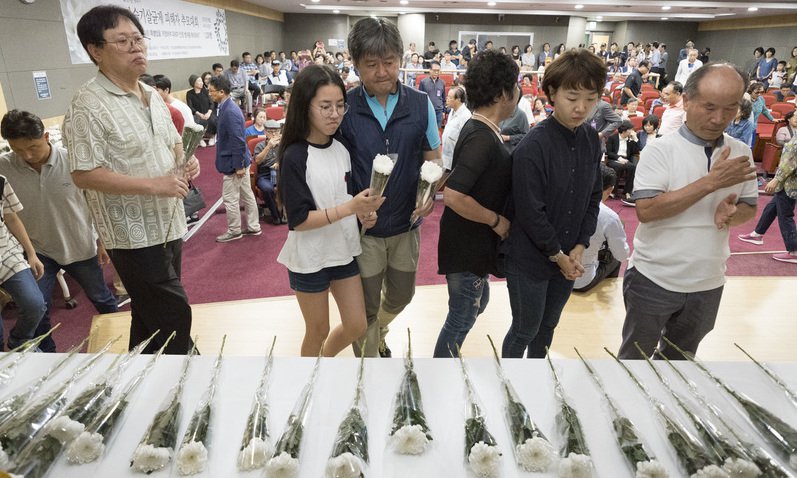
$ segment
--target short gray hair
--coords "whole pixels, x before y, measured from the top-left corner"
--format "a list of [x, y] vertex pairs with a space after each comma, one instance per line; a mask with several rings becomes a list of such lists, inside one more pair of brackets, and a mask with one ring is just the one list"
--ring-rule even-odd
[[744, 88], [748, 83], [748, 75], [737, 66], [727, 62], [712, 62], [699, 68], [690, 74], [684, 86], [683, 92], [689, 99], [693, 99], [699, 97], [699, 85], [703, 78], [719, 68], [727, 67], [733, 69], [739, 76]]
[[381, 17], [377, 18], [367, 17], [356, 22], [348, 36], [348, 47], [353, 61], [357, 63], [366, 56], [375, 56], [383, 58], [390, 55], [394, 55], [401, 58], [403, 54], [403, 42], [399, 31], [396, 25]]

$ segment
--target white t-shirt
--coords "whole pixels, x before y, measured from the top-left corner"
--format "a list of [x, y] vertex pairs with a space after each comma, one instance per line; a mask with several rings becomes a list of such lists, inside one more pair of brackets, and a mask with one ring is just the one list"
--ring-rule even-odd
[[465, 105], [461, 105], [458, 109], [450, 114], [442, 135], [442, 157], [444, 169], [452, 170], [453, 152], [458, 140], [459, 134], [464, 124], [470, 119], [472, 115], [470, 111]]
[[[688, 293], [716, 289], [725, 283], [726, 262], [730, 254], [728, 240], [729, 228], [718, 229], [714, 223], [714, 214], [721, 201], [731, 194], [737, 194], [737, 203], [756, 204], [758, 194], [756, 180], [752, 179], [741, 184], [721, 189], [706, 196], [681, 213], [668, 218], [640, 224], [634, 238], [634, 249], [629, 264], [662, 288], [673, 292]], [[643, 149], [635, 174], [634, 195], [636, 199], [651, 198], [663, 193], [679, 190], [708, 174], [709, 166], [717, 160], [725, 146], [730, 147], [730, 157], [747, 156], [752, 167], [753, 163], [752, 153], [748, 146], [726, 134], [719, 140], [709, 159], [705, 153], [706, 142], [698, 138], [684, 125], [677, 132], [650, 143]]]
[[178, 99], [172, 98], [170, 105], [176, 108], [180, 112], [184, 119], [184, 126], [194, 125], [195, 123], [194, 117], [189, 106], [185, 103]]
[[607, 242], [608, 248], [616, 260], [621, 262], [628, 258], [629, 248], [627, 241], [627, 237], [622, 222], [617, 213], [601, 202], [598, 217], [596, 231], [591, 237], [589, 247], [583, 252], [582, 261], [585, 270], [582, 276], [577, 279], [574, 284], [574, 289], [580, 289], [588, 285], [594, 279], [598, 264], [598, 256], [603, 243]]

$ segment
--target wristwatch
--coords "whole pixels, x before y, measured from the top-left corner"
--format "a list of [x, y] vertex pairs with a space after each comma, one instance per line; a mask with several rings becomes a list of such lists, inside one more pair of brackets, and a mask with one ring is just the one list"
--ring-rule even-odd
[[556, 253], [557, 254], [548, 257], [549, 260], [554, 263], [557, 263], [560, 257], [565, 255], [563, 251], [561, 249], [560, 251]]

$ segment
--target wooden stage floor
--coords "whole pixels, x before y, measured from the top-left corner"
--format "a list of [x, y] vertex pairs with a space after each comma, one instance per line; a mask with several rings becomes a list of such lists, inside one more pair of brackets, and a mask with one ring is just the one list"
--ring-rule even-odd
[[[771, 361], [797, 361], [797, 278], [767, 277], [730, 277], [726, 285], [715, 329], [704, 340], [698, 352], [699, 357], [706, 360], [738, 361], [747, 359], [732, 343], [737, 342], [757, 359]], [[297, 356], [304, 331], [303, 322], [298, 304], [292, 296], [193, 305], [193, 335], [198, 336], [198, 345], [203, 355], [217, 352], [224, 334], [228, 335], [225, 353], [232, 355], [264, 355], [276, 334], [275, 356]], [[575, 358], [574, 346], [587, 358], [606, 358], [604, 346], [615, 352], [619, 346], [624, 313], [620, 279], [609, 279], [587, 295], [574, 293], [567, 304], [554, 337], [552, 352], [557, 357]], [[419, 286], [413, 301], [393, 323], [387, 342], [395, 357], [402, 356], [406, 345], [406, 327], [412, 330], [414, 356], [430, 358], [439, 331], [447, 312], [447, 291], [445, 285]], [[492, 354], [486, 337], [489, 333], [499, 346], [511, 321], [511, 313], [505, 282], [491, 282], [490, 303], [466, 339], [462, 352], [465, 357], [484, 357]], [[122, 334], [113, 351], [124, 352], [128, 339], [130, 312], [94, 316], [90, 334], [89, 351], [96, 350], [112, 338]], [[336, 306], [332, 300], [332, 324], [339, 323]], [[351, 350], [345, 350], [342, 355], [351, 357]]]

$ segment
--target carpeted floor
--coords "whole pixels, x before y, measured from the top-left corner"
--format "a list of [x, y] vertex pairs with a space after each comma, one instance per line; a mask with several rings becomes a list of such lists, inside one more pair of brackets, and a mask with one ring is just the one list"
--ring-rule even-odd
[[[263, 234], [223, 244], [216, 243], [214, 238], [226, 230], [225, 210], [221, 206], [185, 244], [183, 250], [183, 284], [192, 303], [202, 303], [253, 298], [291, 295], [286, 269], [276, 259], [287, 234], [287, 225], [275, 226], [266, 221], [262, 224]], [[765, 237], [763, 246], [756, 246], [739, 241], [735, 235], [752, 231], [754, 222], [731, 230], [731, 250], [733, 254], [728, 263], [728, 275], [741, 276], [795, 276], [797, 265], [780, 263], [771, 259], [769, 254], [736, 254], [766, 251], [782, 251], [784, 246], [775, 222]], [[60, 351], [81, 341], [89, 332], [92, 317], [96, 312], [79, 287], [71, 280], [67, 279], [72, 294], [78, 302], [77, 309], [67, 310], [59, 289], [56, 293], [51, 318], [53, 324], [61, 322], [62, 326], [54, 335]], [[437, 238], [439, 234], [439, 219], [444, 206], [439, 201], [433, 213], [422, 226], [420, 262], [417, 278], [417, 285], [439, 284], [445, 281], [437, 273]], [[201, 189], [209, 207], [220, 197], [222, 179], [213, 166], [215, 148], [204, 148], [197, 153], [202, 165], [202, 173], [196, 182]], [[609, 200], [609, 206], [619, 213], [625, 224], [630, 243], [638, 223], [633, 208], [623, 206], [619, 201]], [[3, 312], [6, 330], [13, 326], [14, 310]], [[771, 197], [764, 196], [759, 199], [759, 212]], [[110, 270], [105, 271], [110, 284]]]

